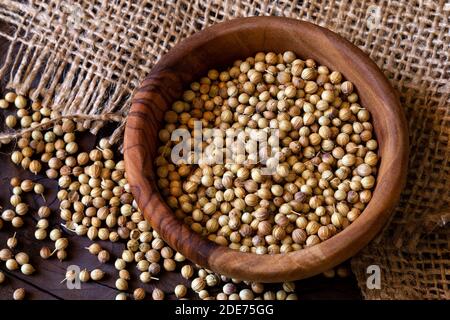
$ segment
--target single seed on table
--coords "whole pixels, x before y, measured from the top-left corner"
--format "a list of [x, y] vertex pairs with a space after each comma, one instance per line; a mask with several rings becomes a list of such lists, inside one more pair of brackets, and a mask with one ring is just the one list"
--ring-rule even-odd
[[145, 299], [146, 293], [145, 289], [141, 288], [136, 288], [133, 293], [133, 296], [135, 300], [141, 300]]
[[120, 300], [122, 301], [127, 300], [127, 296], [126, 293], [120, 292], [122, 293], [117, 294], [115, 298], [115, 300]]
[[288, 293], [291, 293], [295, 291], [295, 283], [293, 282], [284, 282], [283, 285], [283, 290]]
[[205, 270], [207, 269], [199, 269], [197, 274], [199, 275], [197, 276], [203, 279], [205, 279], [209, 273]]
[[13, 249], [17, 246], [18, 242], [18, 241], [16, 237], [16, 233], [14, 233], [13, 237], [7, 239], [7, 244], [8, 248]]
[[21, 272], [25, 275], [30, 275], [34, 273], [35, 272], [35, 268], [30, 264], [27, 263], [21, 266]]
[[10, 92], [6, 93], [6, 94], [4, 98], [8, 103], [14, 103], [17, 96], [14, 92]]
[[38, 212], [37, 212], [39, 217], [42, 218], [47, 218], [49, 217], [51, 212], [49, 208], [45, 206], [41, 206], [38, 210]]
[[23, 158], [24, 158], [22, 153], [19, 151], [14, 151], [11, 155], [11, 160], [14, 164], [18, 165], [22, 162]]
[[1, 249], [0, 252], [0, 260], [2, 261], [6, 261], [12, 258], [13, 256], [11, 250], [4, 248], [6, 249]]
[[63, 249], [56, 251], [57, 257], [57, 259], [61, 261], [65, 260], [67, 257], [67, 251]]
[[114, 263], [116, 269], [118, 270], [122, 270], [126, 268], [126, 263], [123, 259], [119, 258], [117, 260], [116, 258], [115, 265]]
[[24, 222], [22, 218], [20, 217], [14, 217], [11, 222], [12, 226], [15, 228], [21, 228], [24, 224]]
[[197, 278], [195, 278], [191, 283], [191, 288], [196, 292], [198, 292], [204, 289], [206, 285], [206, 283], [204, 279], [199, 277]]
[[47, 229], [49, 226], [49, 221], [47, 219], [43, 218], [37, 221], [39, 222], [36, 223], [36, 227], [39, 229]]
[[24, 192], [31, 192], [33, 190], [34, 184], [32, 180], [26, 179], [21, 182], [20, 187]]
[[292, 293], [288, 295], [285, 300], [298, 300], [298, 298], [296, 294], [294, 293]]
[[276, 300], [285, 300], [287, 296], [287, 294], [284, 290], [280, 290], [276, 292]]
[[181, 273], [182, 277], [186, 279], [190, 279], [193, 275], [194, 274], [194, 270], [192, 266], [190, 265], [186, 265], [181, 268]]
[[13, 271], [18, 269], [19, 267], [19, 265], [15, 259], [11, 258], [7, 260], [5, 265], [8, 270]]
[[29, 261], [29, 255], [24, 252], [20, 252], [15, 255], [15, 259], [20, 266], [21, 264], [21, 266], [28, 263]]
[[116, 280], [115, 285], [117, 289], [121, 291], [125, 291], [128, 290], [128, 282], [124, 279], [120, 278]]
[[0, 109], [7, 109], [9, 107], [9, 103], [4, 99], [0, 99]]
[[2, 221], [11, 222], [15, 216], [15, 212], [13, 210], [9, 209], [2, 211], [1, 218], [4, 220]]
[[34, 234], [36, 239], [41, 241], [45, 239], [47, 236], [47, 231], [44, 229], [37, 229]]
[[88, 269], [86, 269], [82, 270], [79, 274], [79, 280], [84, 283], [89, 281], [90, 279], [90, 275], [89, 271], [86, 270]]
[[101, 263], [105, 263], [109, 261], [110, 257], [110, 256], [109, 252], [105, 250], [101, 250], [98, 254], [98, 261]]
[[231, 294], [228, 298], [228, 300], [234, 300], [232, 301], [236, 300], [240, 300], [240, 298], [239, 294], [235, 293]]
[[[282, 89], [270, 90], [266, 107], [268, 111], [281, 113], [276, 119], [266, 112], [262, 114], [268, 118], [256, 122], [263, 127], [279, 128], [283, 134], [295, 130], [289, 138], [280, 137], [282, 143], [290, 147], [279, 151], [280, 158], [273, 158], [270, 164], [277, 171], [273, 181], [264, 182], [258, 168], [249, 169], [239, 165], [229, 166], [230, 175], [222, 173], [216, 178], [216, 170], [206, 169], [196, 170], [201, 174], [189, 176], [191, 169], [185, 165], [186, 173], [176, 178], [182, 184], [186, 179], [186, 196], [197, 200], [201, 207], [193, 210], [186, 201], [174, 202], [179, 196], [180, 186], [172, 187], [163, 180], [170, 176], [167, 148], [162, 148], [157, 164], [161, 187], [171, 196], [169, 206], [192, 214], [185, 220], [196, 233], [211, 232], [208, 238], [218, 243], [238, 249], [259, 253], [275, 253], [301, 249], [324, 241], [336, 233], [319, 226], [330, 224], [323, 206], [317, 201], [314, 188], [329, 194], [333, 189], [335, 200], [356, 203], [366, 204], [372, 196], [369, 192], [358, 194], [362, 189], [352, 180], [351, 191], [341, 186], [339, 181], [365, 175], [367, 171], [353, 170], [362, 163], [359, 159], [368, 151], [361, 152], [358, 143], [371, 141], [373, 128], [369, 122], [364, 126], [357, 124], [370, 120], [368, 112], [356, 108], [358, 96], [352, 93], [353, 89], [351, 82], [343, 82], [341, 73], [319, 65], [313, 59], [297, 60], [294, 53], [283, 53], [281, 60], [276, 53], [258, 53], [255, 58], [236, 62], [236, 66], [220, 74], [229, 75], [218, 77], [219, 81], [232, 77], [244, 79], [242, 89], [235, 86], [227, 88], [228, 106], [236, 109], [238, 115], [227, 109], [220, 120], [232, 123], [234, 119], [240, 119], [234, 124], [244, 128], [248, 122], [241, 122], [239, 113], [250, 111], [257, 85], [283, 85]], [[235, 209], [243, 211], [246, 206], [256, 207], [256, 196], [266, 202], [261, 208], [279, 208], [279, 212], [286, 215], [300, 212], [299, 205], [290, 202], [295, 193], [295, 200], [310, 204], [310, 209], [301, 220], [297, 219], [296, 225], [300, 230], [293, 228], [289, 219], [275, 219], [276, 226], [269, 220], [259, 224], [252, 223], [253, 217], [259, 220], [268, 220], [270, 213], [251, 212], [231, 217]], [[300, 109], [287, 113], [289, 106], [285, 98], [294, 98], [297, 94], [298, 79], [299, 75], [305, 81], [303, 89], [312, 96], [302, 106], [305, 116], [299, 117]], [[202, 93], [200, 85], [193, 85], [182, 97], [187, 100], [177, 102], [173, 106], [189, 103]], [[298, 187], [287, 187], [298, 175], [309, 182], [300, 188], [301, 194], [297, 197]], [[350, 219], [330, 219], [342, 229], [357, 218], [358, 214], [352, 214]], [[265, 246], [255, 237], [256, 230], [275, 239]], [[176, 127], [178, 122], [176, 114], [185, 110], [174, 106], [174, 117], [165, 116], [166, 121], [171, 118], [170, 125]], [[319, 183], [310, 178], [316, 171], [326, 178]], [[222, 213], [221, 219], [204, 219], [202, 214], [211, 215]], [[198, 194], [198, 183], [207, 188], [202, 194]], [[265, 76], [253, 77], [251, 72], [266, 72]], [[375, 141], [363, 147], [369, 149], [378, 147]], [[251, 176], [252, 180], [241, 185], [233, 185], [246, 179]], [[186, 116], [195, 120], [195, 113], [185, 112]], [[350, 106], [345, 105], [336, 111], [345, 98]], [[285, 149], [295, 154], [285, 162], [290, 155], [284, 154]], [[283, 243], [285, 238], [294, 240], [294, 244]], [[269, 139], [269, 146], [276, 146], [277, 141]], [[270, 66], [261, 65], [262, 61], [272, 61]], [[287, 61], [298, 61], [291, 66], [286, 66]], [[326, 114], [334, 114], [336, 119], [330, 120]], [[256, 239], [249, 244], [243, 242], [249, 238]], [[243, 237], [232, 231], [238, 228]], [[375, 160], [370, 160], [370, 165], [376, 165]], [[235, 189], [223, 192], [222, 188]], [[231, 203], [217, 204], [224, 200]], [[352, 132], [360, 135], [358, 140]], [[334, 170], [337, 178], [332, 180]], [[245, 83], [245, 79], [249, 79], [253, 82]], [[269, 100], [271, 94], [275, 99]], [[303, 234], [306, 227], [308, 232]], [[175, 168], [178, 173], [180, 168]]]
[[263, 296], [263, 300], [276, 300], [276, 296], [274, 292], [270, 291], [266, 291], [268, 292], [265, 292]]
[[50, 248], [43, 246], [40, 250], [40, 255], [42, 259], [47, 259], [51, 256], [51, 252]]
[[16, 300], [24, 300], [26, 293], [25, 289], [23, 288], [20, 288], [16, 289], [13, 293], [13, 299]]
[[119, 271], [119, 277], [124, 280], [128, 280], [127, 281], [131, 279], [131, 277], [129, 271], [125, 269]]
[[73, 281], [75, 280], [77, 276], [77, 272], [74, 270], [68, 270], [65, 275], [65, 277], [62, 281], [61, 283], [65, 281]]
[[27, 105], [27, 99], [23, 96], [19, 95], [14, 99], [14, 103], [16, 107], [16, 108], [21, 109], [25, 108]]
[[336, 273], [339, 277], [344, 278], [348, 277], [350, 274], [350, 272], [348, 268], [343, 266], [339, 266], [341, 267], [338, 267]]
[[122, 258], [125, 262], [130, 263], [134, 261], [134, 257], [133, 253], [129, 250], [124, 250], [122, 253]]
[[174, 290], [174, 293], [177, 298], [183, 298], [187, 293], [187, 289], [185, 285], [181, 284], [180, 284], [176, 286]]
[[5, 125], [10, 128], [14, 128], [16, 126], [17, 122], [17, 118], [13, 115], [8, 115], [5, 120]]
[[[24, 203], [18, 203], [14, 206], [16, 207], [15, 210], [17, 214], [21, 216], [25, 215], [28, 211], [28, 205]], [[16, 200], [12, 200], [12, 202], [14, 201]], [[12, 205], [14, 205], [13, 202]]]
[[95, 281], [101, 281], [105, 274], [102, 270], [98, 269], [95, 269], [91, 271], [90, 275], [91, 279]]
[[165, 270], [171, 272], [175, 270], [176, 268], [176, 262], [172, 259], [168, 258], [170, 259], [164, 259], [163, 264]]
[[139, 277], [141, 282], [145, 283], [149, 283], [152, 279], [156, 280], [160, 280], [158, 278], [154, 277], [152, 277], [150, 273], [146, 271], [147, 272], [142, 272]]
[[254, 296], [253, 292], [251, 290], [247, 289], [244, 289], [239, 292], [239, 298], [242, 300], [253, 300]]
[[42, 167], [41, 163], [37, 160], [33, 160], [30, 162], [29, 169], [30, 171], [36, 175], [37, 174], [41, 171]]
[[251, 288], [254, 293], [259, 294], [263, 293], [264, 289], [264, 285], [261, 283], [256, 282], [252, 282], [251, 284]]
[[198, 293], [198, 297], [203, 300], [214, 300], [214, 298], [210, 296], [208, 291], [204, 289], [199, 292]]
[[5, 281], [5, 277], [4, 273], [0, 271], [0, 284], [3, 284]]
[[230, 295], [234, 293], [235, 293], [236, 289], [235, 285], [232, 283], [226, 283], [223, 287], [222, 289], [224, 294]]
[[62, 233], [61, 230], [57, 229], [53, 229], [50, 233], [50, 238], [52, 241], [56, 241], [62, 237]]

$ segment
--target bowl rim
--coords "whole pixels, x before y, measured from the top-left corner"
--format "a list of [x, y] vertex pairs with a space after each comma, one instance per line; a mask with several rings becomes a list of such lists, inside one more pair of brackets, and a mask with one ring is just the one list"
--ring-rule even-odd
[[[408, 137], [405, 117], [395, 92], [383, 74], [372, 60], [358, 48], [332, 31], [308, 22], [284, 17], [253, 17], [235, 19], [211, 26], [189, 37], [171, 49], [154, 67], [133, 98], [132, 105], [126, 124], [124, 143], [124, 155], [129, 185], [145, 217], [168, 244], [196, 263], [221, 274], [232, 277], [255, 281], [274, 282], [300, 279], [320, 273], [349, 258], [362, 249], [383, 227], [390, 218], [393, 208], [399, 199], [401, 191], [406, 181], [408, 157]], [[244, 28], [267, 28], [283, 26], [314, 32], [318, 35], [336, 41], [354, 66], [351, 70], [358, 74], [370, 75], [371, 81], [378, 84], [374, 91], [384, 92], [381, 106], [391, 118], [391, 124], [395, 131], [393, 136], [388, 136], [385, 148], [393, 154], [388, 164], [382, 156], [380, 167], [389, 172], [390, 184], [378, 180], [370, 202], [358, 218], [346, 228], [331, 238], [314, 246], [297, 251], [282, 254], [262, 255], [241, 252], [218, 245], [205, 238], [200, 237], [192, 231], [186, 234], [186, 227], [182, 221], [166, 220], [155, 216], [162, 213], [167, 215], [167, 209], [174, 216], [157, 191], [151, 186], [154, 172], [148, 172], [148, 166], [145, 162], [147, 151], [143, 150], [146, 142], [143, 136], [148, 123], [142, 113], [153, 114], [154, 105], [147, 94], [149, 89], [154, 91], [153, 83], [160, 80], [162, 74], [185, 55], [186, 51], [205, 46], [219, 35], [230, 34]], [[143, 188], [157, 193], [152, 201], [142, 194]], [[379, 192], [382, 187], [385, 195], [389, 195], [391, 202], [383, 201]], [[372, 215], [368, 217], [363, 214], [369, 210]], [[179, 238], [168, 233], [178, 232]], [[192, 249], [194, 243], [196, 250]]]

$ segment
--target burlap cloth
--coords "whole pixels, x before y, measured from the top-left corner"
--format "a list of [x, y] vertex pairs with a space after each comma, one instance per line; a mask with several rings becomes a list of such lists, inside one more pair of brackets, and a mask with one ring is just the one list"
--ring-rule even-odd
[[[408, 182], [394, 216], [388, 228], [352, 261], [352, 266], [365, 299], [404, 298], [450, 299], [450, 240], [447, 222], [450, 218], [449, 203], [450, 149], [449, 145], [450, 61], [450, 25], [449, 21], [450, 3], [442, 0], [400, 1], [374, 1], [328, 0], [299, 2], [293, 1], [250, 1], [160, 0], [136, 2], [128, 1], [78, 1], [38, 0], [21, 2], [0, 0], [0, 23], [8, 25], [0, 31], [1, 46], [8, 46], [8, 54], [1, 60], [0, 79], [23, 95], [33, 88], [32, 97], [42, 96], [46, 105], [50, 105], [66, 114], [92, 114], [127, 113], [132, 92], [161, 56], [181, 40], [210, 25], [233, 17], [263, 15], [278, 15], [306, 20], [327, 27], [345, 37], [366, 52], [375, 61], [398, 91], [409, 122], [410, 138], [410, 156]], [[375, 264], [381, 267], [381, 289], [367, 289], [367, 266]], [[101, 127], [101, 122], [93, 122], [94, 131]], [[112, 138], [120, 139], [121, 127]]]

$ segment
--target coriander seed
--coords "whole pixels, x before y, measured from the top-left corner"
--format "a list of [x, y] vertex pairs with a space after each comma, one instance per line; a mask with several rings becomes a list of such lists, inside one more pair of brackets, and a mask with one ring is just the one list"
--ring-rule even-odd
[[42, 259], [47, 259], [51, 256], [51, 252], [50, 248], [46, 247], [42, 247], [40, 250], [40, 255]]
[[193, 275], [194, 274], [194, 270], [192, 266], [190, 265], [186, 265], [181, 268], [181, 273], [182, 277], [186, 279], [190, 279]]
[[17, 122], [17, 120], [15, 116], [11, 115], [10, 115], [6, 117], [5, 121], [5, 125], [10, 128], [14, 128], [16, 126]]
[[35, 271], [34, 267], [30, 264], [26, 263], [21, 266], [21, 272], [25, 275], [30, 275], [34, 273]]
[[50, 233], [50, 235], [49, 236], [52, 241], [56, 241], [62, 237], [62, 233], [61, 230], [57, 229], [53, 229]]
[[284, 290], [280, 290], [276, 292], [276, 300], [286, 300], [287, 294]]
[[242, 300], [253, 300], [254, 296], [253, 292], [251, 290], [247, 289], [244, 289], [239, 292], [239, 298]]
[[121, 291], [125, 291], [128, 290], [128, 282], [124, 279], [120, 278], [116, 280], [115, 285], [117, 289]]
[[34, 234], [35, 238], [40, 241], [44, 240], [47, 236], [47, 231], [44, 229], [37, 229]]
[[63, 250], [67, 248], [68, 244], [69, 243], [67, 238], [60, 238], [55, 241], [55, 250]]
[[98, 269], [95, 269], [91, 271], [90, 275], [91, 279], [95, 281], [98, 281], [102, 280], [105, 274], [102, 270]]
[[105, 263], [109, 261], [110, 257], [110, 256], [109, 252], [105, 250], [101, 250], [98, 254], [98, 261], [101, 263]]
[[135, 300], [144, 300], [146, 295], [146, 293], [145, 289], [141, 288], [136, 288], [133, 293], [133, 296]]
[[120, 293], [116, 295], [115, 300], [127, 300], [127, 297], [126, 293]]
[[202, 278], [195, 278], [191, 283], [191, 288], [196, 292], [198, 292], [204, 289], [206, 285], [206, 283], [204, 279]]
[[57, 259], [61, 261], [65, 260], [67, 257], [67, 251], [63, 249], [56, 251], [57, 257]]
[[294, 293], [292, 293], [288, 295], [287, 296], [285, 300], [298, 300], [298, 298], [296, 294]]
[[16, 233], [14, 233], [13, 237], [7, 239], [7, 242], [6, 242], [9, 249], [13, 249], [17, 246], [18, 242], [17, 238], [16, 237]]
[[[373, 179], [364, 179], [364, 186], [357, 178], [364, 178], [375, 173], [377, 143], [373, 136], [373, 129], [368, 111], [361, 107], [351, 82], [345, 80], [340, 72], [319, 64], [312, 59], [298, 60], [293, 52], [285, 52], [281, 54], [261, 52], [245, 60], [239, 60], [224, 72], [212, 71], [202, 80], [193, 84], [164, 116], [166, 124], [159, 134], [162, 144], [156, 162], [156, 171], [159, 178], [158, 184], [170, 207], [197, 233], [207, 235], [210, 240], [233, 249], [260, 254], [287, 252], [318, 244], [333, 236], [359, 217], [354, 210], [350, 219], [335, 216], [331, 205], [345, 201], [349, 204], [349, 211], [354, 208], [362, 210], [371, 198]], [[238, 154], [231, 163], [200, 163], [199, 168], [185, 164], [179, 166], [171, 162], [170, 152], [174, 145], [168, 146], [171, 131], [179, 126], [193, 125], [195, 121], [205, 119], [220, 130], [231, 128], [241, 129], [268, 128], [280, 129], [279, 136], [269, 137], [267, 144], [276, 155], [266, 160], [266, 166], [274, 169], [275, 174], [271, 177], [264, 177], [257, 161], [249, 166], [243, 161], [258, 160]], [[205, 117], [198, 113], [197, 99], [205, 99]], [[220, 98], [216, 92], [208, 92], [209, 87], [216, 86], [226, 88]], [[296, 219], [287, 216], [304, 215]], [[350, 190], [346, 185], [350, 180]], [[206, 142], [207, 149], [211, 140]]]
[[20, 266], [21, 264], [21, 266], [28, 263], [29, 261], [29, 255], [24, 252], [20, 252], [15, 255], [15, 259]]
[[0, 109], [7, 109], [9, 107], [9, 103], [4, 99], [0, 99]]
[[23, 226], [24, 222], [22, 218], [20, 217], [14, 217], [11, 222], [11, 225], [15, 228], [21, 228]]
[[13, 257], [12, 252], [8, 249], [1, 249], [0, 252], [0, 260], [2, 261], [6, 261], [12, 258]]
[[119, 271], [119, 278], [123, 279], [124, 280], [130, 280], [131, 278], [129, 271], [125, 269], [123, 269]]
[[155, 300], [164, 300], [165, 295], [163, 291], [157, 288], [156, 288], [154, 289], [153, 290], [152, 295], [152, 299]]
[[10, 258], [10, 259], [7, 260], [5, 265], [7, 269], [13, 271], [18, 269], [19, 267], [19, 265], [15, 259]]
[[119, 258], [117, 260], [116, 258], [115, 265], [114, 263], [116, 269], [118, 270], [122, 270], [126, 268], [126, 263], [123, 259]]

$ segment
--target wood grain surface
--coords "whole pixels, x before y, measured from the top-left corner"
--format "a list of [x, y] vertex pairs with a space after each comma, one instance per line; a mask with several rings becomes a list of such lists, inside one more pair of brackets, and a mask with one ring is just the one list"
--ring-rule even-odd
[[[125, 159], [129, 182], [140, 207], [152, 225], [170, 245], [195, 262], [222, 274], [237, 278], [266, 282], [273, 282], [306, 278], [327, 270], [354, 255], [378, 233], [388, 220], [405, 182], [408, 153], [408, 139], [405, 118], [394, 91], [380, 70], [363, 52], [333, 32], [306, 22], [278, 17], [257, 17], [234, 20], [219, 24], [196, 34], [178, 45], [162, 58], [134, 96], [131, 112], [128, 118], [125, 136]], [[252, 55], [259, 51], [281, 52], [291, 50], [303, 58], [312, 58], [334, 70], [340, 70], [345, 78], [353, 82], [360, 96], [362, 105], [371, 112], [376, 135], [379, 143], [379, 154], [381, 161], [379, 168], [376, 187], [371, 201], [360, 217], [346, 229], [330, 239], [310, 248], [286, 254], [260, 255], [235, 251], [215, 244], [194, 233], [181, 221], [174, 216], [159, 194], [155, 184], [153, 161], [158, 145], [157, 132], [161, 126], [164, 113], [181, 94], [183, 88], [211, 68], [220, 69], [236, 60]]]

